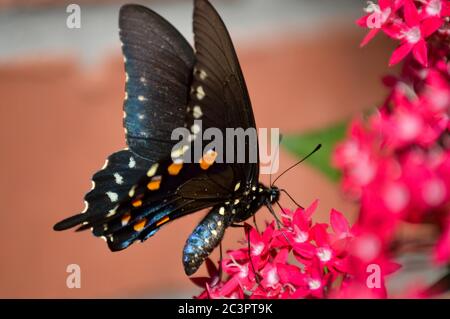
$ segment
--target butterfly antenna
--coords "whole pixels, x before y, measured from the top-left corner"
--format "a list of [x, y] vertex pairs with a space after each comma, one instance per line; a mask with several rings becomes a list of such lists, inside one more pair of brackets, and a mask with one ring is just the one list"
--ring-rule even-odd
[[291, 166], [279, 175], [274, 181], [274, 182], [270, 184], [271, 186], [272, 187], [278, 179], [284, 175], [286, 173], [295, 167], [300, 164], [311, 156], [316, 152], [322, 147], [322, 144], [318, 144], [312, 152], [311, 152], [299, 161], [293, 165]]
[[[279, 142], [276, 149], [275, 155], [274, 157], [278, 156], [280, 146], [283, 136], [284, 135], [280, 135]], [[271, 166], [270, 170], [269, 181], [269, 185], [272, 185], [272, 175], [274, 174], [272, 174], [274, 162], [273, 160]]]
[[286, 194], [295, 205], [297, 205], [298, 208], [304, 209], [304, 207], [297, 203], [291, 195], [284, 189], [280, 189], [280, 191]]

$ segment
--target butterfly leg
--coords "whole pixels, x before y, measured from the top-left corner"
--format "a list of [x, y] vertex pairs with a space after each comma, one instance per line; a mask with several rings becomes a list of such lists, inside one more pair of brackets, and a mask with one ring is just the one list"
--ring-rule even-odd
[[255, 276], [255, 279], [258, 285], [260, 285], [260, 282], [262, 277], [256, 270], [253, 263], [251, 256], [250, 236], [250, 234], [251, 226], [245, 223], [243, 225], [234, 223], [233, 223], [229, 226], [231, 227], [240, 228], [244, 228], [245, 233], [247, 237], [248, 251], [249, 259], [251, 266], [253, 272]]
[[[285, 233], [281, 230], [281, 224], [282, 224], [278, 217], [273, 209], [272, 204], [271, 206], [270, 202], [266, 202], [266, 205], [270, 212], [274, 217], [276, 221], [278, 229], [282, 232], [281, 233], [287, 242], [289, 243], [289, 240]], [[277, 204], [280, 208], [281, 211], [282, 209], [282, 208], [278, 202], [276, 202]]]
[[268, 201], [266, 201], [266, 206], [269, 210], [269, 211], [273, 216], [277, 224], [278, 229], [280, 230], [281, 228], [282, 223], [281, 222], [277, 215], [273, 209], [273, 208], [270, 202]]
[[223, 255], [222, 244], [222, 240], [219, 245], [219, 253], [220, 255], [219, 260], [219, 264], [218, 275], [219, 281], [217, 282], [221, 282], [222, 281], [223, 269], [222, 263], [223, 261]]
[[259, 232], [258, 226], [256, 220], [256, 214], [252, 214], [254, 215], [252, 216], [254, 225], [257, 232], [260, 233], [260, 230]]

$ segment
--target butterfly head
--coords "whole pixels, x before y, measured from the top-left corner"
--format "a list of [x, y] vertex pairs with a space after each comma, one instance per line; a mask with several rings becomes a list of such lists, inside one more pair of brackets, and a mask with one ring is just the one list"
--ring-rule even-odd
[[267, 189], [267, 193], [270, 203], [273, 204], [278, 201], [280, 196], [280, 192], [279, 188], [275, 186], [271, 186], [271, 187]]

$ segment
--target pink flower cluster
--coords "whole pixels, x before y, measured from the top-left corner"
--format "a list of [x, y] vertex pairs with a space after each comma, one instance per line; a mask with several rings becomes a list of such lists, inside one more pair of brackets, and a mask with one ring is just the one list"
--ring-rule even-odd
[[[399, 244], [398, 230], [405, 225], [418, 224], [430, 225], [438, 236], [434, 244], [433, 262], [437, 265], [450, 265], [450, 32], [450, 0], [381, 0], [377, 3], [369, 2], [366, 15], [357, 23], [371, 29], [361, 44], [366, 45], [380, 30], [401, 43], [392, 55], [390, 65], [405, 60], [400, 75], [384, 77], [384, 83], [391, 91], [382, 105], [365, 120], [356, 119], [351, 123], [347, 139], [336, 148], [333, 157], [334, 165], [343, 172], [342, 185], [347, 195], [361, 204], [357, 223], [351, 228], [343, 215], [333, 209], [330, 214], [330, 223], [313, 223], [312, 216], [317, 207], [317, 201], [307, 208], [294, 211], [283, 210], [280, 229], [271, 222], [261, 234], [249, 227], [248, 239], [241, 249], [229, 251], [221, 266], [226, 278], [219, 278], [217, 269], [211, 261], [206, 261], [210, 277], [191, 279], [206, 290], [197, 298], [386, 298], [385, 278], [401, 267], [393, 261]], [[428, 297], [428, 291], [421, 288], [410, 297]], [[377, 280], [370, 282], [371, 271], [379, 272]]]
[[[300, 208], [294, 211], [285, 210], [282, 214], [282, 227], [278, 230], [272, 221], [260, 235], [254, 228], [249, 228], [248, 241], [241, 249], [233, 250], [227, 253], [228, 257], [222, 261], [223, 272], [227, 275], [227, 280], [221, 281], [218, 277], [218, 270], [214, 267], [212, 261], [207, 261], [210, 278], [192, 278], [195, 283], [206, 289], [198, 298], [248, 298], [252, 299], [265, 298], [287, 299], [296, 298], [331, 298], [349, 295], [356, 297], [385, 297], [385, 292], [382, 272], [380, 289], [368, 289], [366, 283], [367, 276], [366, 267], [368, 262], [372, 262], [378, 255], [368, 258], [366, 254], [373, 254], [373, 243], [365, 237], [365, 242], [355, 240], [354, 232], [360, 232], [351, 228], [343, 215], [336, 210], [332, 210], [330, 214], [330, 224], [320, 223], [313, 223], [312, 216], [319, 202], [315, 201], [312, 205], [305, 209]], [[360, 250], [364, 251], [364, 255], [358, 256]], [[386, 262], [379, 260], [375, 260], [381, 264]], [[395, 264], [390, 271], [396, 269]], [[361, 276], [357, 273], [362, 269]]]
[[366, 45], [380, 30], [391, 38], [395, 40], [399, 41], [399, 46], [393, 53], [390, 60], [390, 65], [396, 64], [405, 58], [411, 52], [415, 59], [424, 66], [428, 66], [428, 53], [426, 40], [435, 35], [441, 35], [446, 38], [449, 33], [448, 18], [450, 15], [450, 1], [446, 0], [379, 0], [378, 3], [369, 1], [366, 10], [367, 14], [357, 21], [357, 25], [371, 29], [362, 42], [362, 46]]
[[[420, 223], [434, 225], [440, 235], [435, 245], [434, 260], [436, 264], [449, 264], [450, 258], [450, 65], [448, 60], [450, 56], [450, 35], [448, 27], [450, 1], [429, 0], [425, 1], [402, 0], [404, 1], [380, 1], [378, 5], [371, 3], [371, 12], [385, 12], [386, 19], [379, 27], [370, 31], [368, 37], [381, 30], [393, 37], [397, 36], [402, 42], [401, 47], [394, 52], [393, 59], [396, 63], [407, 55], [401, 52], [402, 46], [409, 45], [413, 51], [413, 55], [406, 58], [399, 77], [385, 77], [384, 82], [390, 89], [390, 94], [381, 107], [364, 122], [356, 118], [351, 125], [348, 138], [337, 147], [334, 156], [334, 164], [343, 171], [342, 185], [346, 192], [361, 203], [358, 225], [364, 229], [374, 228], [373, 234], [382, 246], [387, 246], [393, 239], [400, 223]], [[420, 28], [421, 39], [412, 47], [406, 33], [392, 33], [392, 30], [406, 30], [404, 26]], [[369, 21], [368, 14], [359, 22]], [[418, 48], [419, 42], [425, 49]]]

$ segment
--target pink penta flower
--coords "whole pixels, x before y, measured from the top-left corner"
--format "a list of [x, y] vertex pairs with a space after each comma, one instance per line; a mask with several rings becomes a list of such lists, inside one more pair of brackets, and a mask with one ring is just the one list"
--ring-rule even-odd
[[427, 46], [425, 39], [437, 31], [442, 26], [443, 22], [441, 18], [433, 16], [421, 19], [417, 8], [412, 0], [405, 0], [403, 8], [404, 14], [404, 23], [399, 23], [386, 30], [387, 34], [394, 38], [401, 40], [400, 46], [394, 51], [390, 59], [389, 64], [392, 66], [403, 60], [411, 51], [415, 59], [424, 66], [428, 66], [428, 59]]
[[366, 15], [356, 21], [356, 23], [360, 26], [369, 28], [370, 30], [367, 34], [362, 41], [360, 45], [363, 46], [367, 45], [378, 33], [388, 20], [395, 11], [398, 10], [398, 5], [395, 4], [395, 1], [387, 0], [380, 0], [378, 5], [370, 0], [367, 6], [365, 9]]
[[431, 17], [435, 16], [443, 18], [449, 16], [450, 14], [450, 5], [449, 1], [445, 0], [421, 0], [422, 4], [422, 6], [420, 14], [422, 18]]

